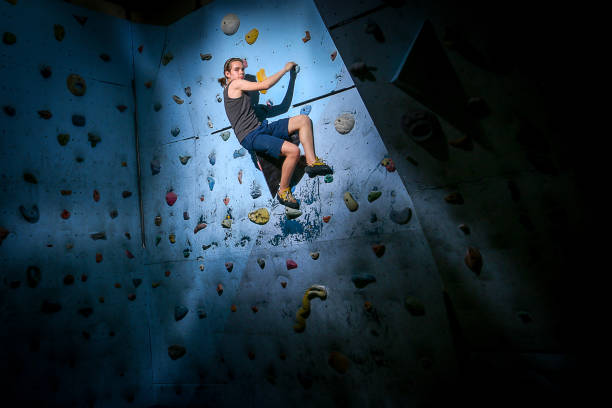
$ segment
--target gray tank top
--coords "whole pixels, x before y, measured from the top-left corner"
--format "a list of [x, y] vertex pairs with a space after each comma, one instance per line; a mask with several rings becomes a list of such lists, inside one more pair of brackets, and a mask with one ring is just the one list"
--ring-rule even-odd
[[261, 124], [255, 114], [254, 110], [251, 105], [251, 101], [249, 95], [243, 91], [241, 98], [230, 98], [228, 94], [229, 84], [224, 88], [224, 103], [226, 114], [235, 133], [240, 143], [244, 139], [247, 134], [257, 128]]

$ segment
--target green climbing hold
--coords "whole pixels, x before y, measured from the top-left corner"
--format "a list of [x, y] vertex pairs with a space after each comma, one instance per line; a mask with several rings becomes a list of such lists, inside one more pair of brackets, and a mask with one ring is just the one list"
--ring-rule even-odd
[[268, 208], [261, 208], [257, 210], [249, 213], [248, 216], [251, 221], [257, 224], [262, 225], [266, 224], [269, 221], [270, 215], [267, 209]]
[[333, 176], [331, 174], [327, 174], [329, 175], [326, 175], [324, 179], [325, 183], [331, 183], [333, 180]]
[[68, 135], [70, 134], [58, 134], [57, 138], [58, 142], [61, 146], [65, 146], [69, 141], [70, 136]]
[[380, 191], [371, 191], [368, 195], [368, 201], [371, 202], [372, 202], [379, 198], [382, 194], [382, 192]]

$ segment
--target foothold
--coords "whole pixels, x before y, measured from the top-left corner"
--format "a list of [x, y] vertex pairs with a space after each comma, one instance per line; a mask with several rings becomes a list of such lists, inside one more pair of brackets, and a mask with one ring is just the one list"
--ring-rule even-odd
[[195, 234], [201, 230], [205, 228], [206, 228], [207, 224], [205, 223], [199, 223], [194, 229], [194, 234]]
[[266, 224], [269, 221], [270, 215], [267, 209], [268, 208], [261, 208], [257, 210], [250, 212], [248, 215], [249, 220], [257, 224], [262, 225]]
[[51, 118], [52, 117], [52, 113], [48, 110], [40, 110], [37, 112], [41, 118], [46, 119], [46, 120]]
[[81, 281], [84, 282], [86, 282], [88, 278], [89, 277], [85, 274], [84, 273], [81, 277]]
[[26, 273], [26, 277], [27, 283], [30, 288], [35, 288], [40, 282], [42, 277], [40, 269], [36, 266], [28, 266]]
[[65, 35], [65, 30], [63, 26], [59, 24], [54, 24], [54, 33], [56, 40], [61, 42], [64, 39]]
[[324, 222], [327, 223], [330, 221], [331, 217], [332, 216], [324, 216], [323, 219]]
[[234, 151], [233, 156], [235, 158], [243, 157], [246, 153], [247, 152], [245, 148], [241, 148], [239, 149]]
[[283, 288], [286, 288], [287, 284], [287, 283], [286, 281], [283, 281], [281, 282], [280, 283]]
[[200, 53], [201, 60], [208, 60], [212, 59], [212, 54], [209, 53], [205, 54]]
[[175, 305], [174, 316], [175, 320], [178, 321], [184, 318], [188, 312], [188, 308], [182, 305], [177, 305], [176, 307]]
[[305, 37], [302, 38], [302, 40], [304, 43], [308, 42], [311, 38], [310, 34], [308, 30], [306, 30], [305, 33]]
[[154, 175], [159, 174], [161, 167], [159, 159], [154, 159], [151, 161], [150, 168], [151, 166], [152, 175]]
[[120, 112], [124, 112], [127, 108], [127, 106], [123, 105], [118, 105], [116, 106], [117, 108]]
[[230, 200], [229, 197], [226, 196], [223, 200], [223, 201], [226, 206], [228, 205]]
[[175, 192], [171, 190], [166, 195], [166, 201], [169, 206], [171, 206], [176, 202], [178, 197], [176, 193]]
[[226, 141], [228, 140], [230, 136], [230, 132], [229, 131], [225, 131], [220, 134], [220, 135], [223, 140]]
[[214, 186], [215, 182], [214, 178], [210, 176], [208, 176], [207, 179], [209, 186], [210, 191], [213, 191]]
[[335, 51], [331, 53], [330, 57], [332, 61], [334, 61], [337, 55], [337, 51], [335, 49]]
[[4, 44], [9, 45], [15, 44], [16, 42], [16, 35], [10, 32], [4, 32], [3, 36], [3, 40]]
[[186, 97], [191, 97], [192, 93], [191, 94], [191, 89], [189, 86], [185, 88], [185, 94], [188, 96]]
[[133, 284], [136, 289], [142, 282], [142, 279], [138, 278], [133, 278], [135, 279], [132, 279]]
[[238, 29], [240, 25], [240, 20], [236, 14], [232, 13], [227, 13], [223, 18], [221, 22], [221, 28], [223, 32], [227, 35], [233, 35]]
[[3, 107], [4, 112], [9, 116], [11, 117], [15, 116], [16, 112], [15, 108], [11, 106], [7, 105]]
[[220, 284], [218, 284], [216, 289], [219, 296], [223, 293], [223, 288], [222, 284], [218, 283]]
[[392, 210], [390, 213], [390, 217], [392, 221], [400, 225], [405, 224], [410, 220], [412, 215], [412, 211], [410, 207], [406, 207], [400, 211]]
[[297, 218], [302, 215], [302, 211], [288, 207], [285, 207], [285, 213], [287, 218], [289, 219], [293, 219]]
[[372, 202], [379, 198], [382, 194], [382, 192], [380, 191], [371, 191], [368, 195], [368, 201], [371, 202]]
[[126, 250], [126, 255], [128, 259], [133, 259], [134, 257], [134, 255], [128, 250]]
[[213, 128], [213, 124], [209, 116], [207, 116], [208, 120], [208, 127], [212, 129]]
[[23, 205], [20, 205], [19, 209], [21, 214], [24, 218], [24, 219], [30, 223], [36, 223], [39, 219], [39, 211], [37, 205], [33, 205], [30, 209], [26, 209]]
[[72, 121], [73, 125], [78, 126], [76, 127], [81, 127], [85, 126], [85, 118], [83, 115], [75, 114], [73, 115], [72, 116]]
[[250, 194], [253, 199], [255, 199], [261, 196], [261, 190], [259, 186], [257, 185], [256, 184], [254, 180], [253, 183], [251, 187], [251, 191]]
[[477, 274], [480, 274], [483, 265], [483, 261], [482, 256], [477, 248], [472, 247], [468, 247], [468, 250], [465, 256], [464, 260], [466, 264], [471, 270]]
[[96, 233], [90, 234], [90, 237], [94, 240], [106, 240], [106, 237], [105, 232], [100, 232]]
[[377, 42], [381, 43], [385, 42], [385, 38], [383, 33], [379, 25], [370, 19], [367, 24], [365, 26], [365, 32], [368, 34], [373, 34]]
[[310, 315], [310, 298], [318, 297], [322, 300], [326, 300], [328, 293], [327, 287], [320, 285], [314, 285], [307, 289], [303, 297], [301, 306], [296, 314], [296, 322], [293, 327], [295, 332], [303, 332], [305, 329], [306, 318]]
[[67, 86], [69, 90], [73, 95], [78, 96], [84, 96], [86, 89], [86, 85], [85, 81], [82, 77], [78, 75], [73, 73], [67, 77]]
[[350, 361], [347, 357], [340, 353], [336, 351], [332, 351], [329, 356], [328, 360], [328, 364], [337, 372], [341, 374], [346, 373], [350, 365]]
[[466, 235], [469, 235], [470, 233], [470, 227], [465, 224], [461, 224], [457, 227]]
[[243, 172], [241, 169], [238, 173], [238, 180], [240, 184], [242, 184], [242, 180]]
[[91, 133], [88, 133], [88, 140], [91, 144], [92, 147], [95, 147], [101, 140], [101, 138], [97, 135], [93, 133], [89, 132]]
[[423, 304], [415, 297], [411, 296], [407, 296], [405, 299], [404, 304], [406, 308], [410, 313], [411, 315], [416, 316], [420, 316], [425, 314], [425, 309]]
[[259, 32], [258, 31], [256, 28], [254, 28], [248, 32], [245, 36], [245, 39], [248, 44], [251, 45], [257, 40]]
[[132, 192], [125, 190], [122, 193], [122, 197], [125, 198], [127, 198], [131, 196], [132, 194]]
[[132, 293], [131, 293], [129, 294], [128, 295], [128, 300], [133, 301], [136, 299], [136, 294]]
[[385, 246], [381, 244], [374, 244], [376, 245], [372, 245], [372, 249], [376, 255], [379, 258], [383, 256], [385, 251]]
[[444, 199], [447, 203], [459, 205], [464, 203], [464, 200], [460, 192], [453, 192], [444, 197]]
[[82, 26], [85, 24], [88, 18], [87, 16], [78, 16], [73, 14], [73, 16], [78, 23]]
[[353, 115], [349, 113], [344, 113], [337, 117], [334, 123], [335, 129], [341, 134], [346, 134], [350, 132], [353, 128], [355, 123], [355, 119]]
[[154, 222], [156, 226], [160, 226], [162, 221], [162, 217], [159, 215], [157, 215], [154, 220]]
[[221, 226], [228, 229], [231, 228], [232, 222], [232, 220], [227, 218], [223, 220], [222, 219]]
[[72, 191], [70, 190], [61, 190], [60, 192], [62, 196], [72, 195]]
[[263, 258], [259, 258], [258, 257], [257, 262], [261, 269], [264, 269], [265, 265], [265, 260]]
[[207, 314], [204, 309], [200, 308], [198, 309], [197, 310], [197, 314], [199, 319], [202, 319], [207, 317]]
[[[265, 71], [262, 67], [256, 74], [257, 81], [259, 82], [263, 82], [267, 78], [265, 72]], [[268, 91], [264, 90], [260, 90], [260, 93], [264, 94]]]
[[172, 233], [170, 234], [169, 235], [169, 239], [170, 243], [174, 244], [176, 241], [176, 235]]
[[326, 175], [324, 179], [325, 183], [331, 183], [333, 180], [333, 176], [331, 174], [327, 174], [329, 175]]
[[74, 276], [70, 274], [68, 274], [64, 277], [63, 282], [66, 285], [70, 285], [74, 283]]
[[374, 275], [368, 274], [358, 274], [353, 276], [351, 279], [354, 284], [356, 288], [362, 288], [371, 283], [376, 282], [376, 278]]
[[179, 161], [180, 159], [181, 164], [186, 165], [191, 157], [192, 156], [179, 156]]
[[204, 269], [204, 265], [202, 264], [201, 263], [199, 267], [200, 271], [203, 271]]
[[156, 288], [160, 286], [161, 282], [153, 282], [152, 284], [152, 288]]
[[115, 209], [111, 211], [110, 214], [109, 214], [112, 219], [116, 218], [118, 215], [118, 211]]
[[289, 258], [286, 262], [287, 271], [288, 270], [289, 270], [297, 268], [297, 263], [294, 261], [290, 259]]
[[165, 67], [173, 58], [173, 54], [170, 52], [168, 52], [162, 56], [162, 63]]
[[200, 201], [202, 201], [203, 203], [204, 199], [204, 195], [201, 195], [200, 197]]
[[213, 165], [216, 163], [216, 155], [214, 151], [208, 155], [209, 161], [210, 164]]
[[57, 138], [58, 142], [61, 146], [65, 146], [69, 141], [70, 138], [68, 134], [58, 134]]
[[68, 210], [64, 209], [61, 214], [61, 218], [66, 220], [67, 219], [70, 217], [70, 212]]
[[317, 260], [319, 257], [319, 252], [311, 252], [310, 255], [313, 260]]
[[176, 127], [172, 129], [171, 130], [170, 132], [173, 137], [179, 136], [178, 135], [180, 132], [180, 128], [178, 127]]
[[356, 211], [358, 208], [358, 203], [355, 201], [350, 192], [345, 192], [344, 195], [344, 202], [348, 209], [352, 212]]
[[169, 357], [173, 360], [177, 360], [179, 358], [183, 357], [186, 353], [186, 348], [182, 346], [178, 345], [172, 345], [168, 347], [168, 353]]
[[302, 107], [300, 111], [300, 114], [308, 115], [311, 111], [312, 108], [311, 105], [306, 105]]
[[35, 176], [33, 174], [29, 173], [24, 173], [23, 175], [24, 181], [34, 184], [37, 184], [37, 180]]
[[226, 261], [225, 266], [228, 272], [232, 272], [233, 268], [233, 263], [231, 262], [227, 262]]
[[143, 45], [141, 45], [137, 48], [140, 54], [141, 52], [142, 54], [143, 49]]

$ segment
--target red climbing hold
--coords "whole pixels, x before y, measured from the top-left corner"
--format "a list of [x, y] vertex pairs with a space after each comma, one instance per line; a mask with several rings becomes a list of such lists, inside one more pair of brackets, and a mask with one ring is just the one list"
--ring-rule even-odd
[[334, 51], [330, 56], [332, 61], [334, 61], [337, 55], [337, 51]]
[[327, 223], [328, 223], [331, 217], [332, 216], [324, 216], [323, 219], [324, 222]]
[[286, 261], [287, 269], [289, 270], [297, 268], [297, 263], [294, 261], [290, 259]]
[[257, 313], [258, 312], [258, 308], [256, 306], [252, 306], [252, 308], [251, 308], [254, 313]]
[[135, 258], [134, 257], [134, 255], [128, 250], [126, 250], [126, 254], [129, 259]]
[[133, 194], [130, 191], [124, 190], [122, 193], [123, 198], [127, 198], [131, 196]]
[[96, 263], [100, 263], [102, 261], [103, 257], [101, 253], [96, 253]]
[[93, 197], [94, 201], [98, 202], [100, 198], [100, 193], [96, 190], [94, 190], [93, 195]]
[[120, 112], [124, 112], [127, 108], [127, 106], [123, 105], [118, 105], [117, 108]]
[[165, 276], [168, 277], [170, 276], [171, 272], [168, 270], [165, 271]]
[[178, 197], [173, 191], [169, 191], [166, 195], [166, 201], [169, 206], [172, 206], [176, 201]]
[[143, 45], [140, 45], [138, 48], [139, 53], [142, 53], [143, 49]]
[[64, 209], [61, 214], [61, 217], [64, 219], [68, 219], [70, 216], [70, 212], [65, 209]]
[[222, 284], [218, 284], [216, 289], [219, 296], [223, 293], [223, 288]]
[[385, 251], [385, 247], [386, 246], [378, 244], [380, 245], [372, 245], [372, 248], [377, 257], [382, 257]]
[[71, 195], [72, 191], [70, 190], [61, 190], [60, 192], [62, 193], [60, 194], [64, 196]]
[[86, 282], [88, 277], [86, 274], [83, 274], [81, 277], [81, 281], [84, 282]]

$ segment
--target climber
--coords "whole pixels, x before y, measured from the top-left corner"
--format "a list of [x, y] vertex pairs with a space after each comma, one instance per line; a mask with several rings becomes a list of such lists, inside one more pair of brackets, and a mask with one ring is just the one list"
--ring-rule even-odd
[[315, 155], [313, 136], [312, 120], [306, 115], [302, 114], [293, 117], [280, 119], [270, 123], [266, 120], [260, 123], [256, 116], [247, 92], [254, 91], [267, 90], [277, 83], [283, 75], [298, 64], [289, 61], [282, 70], [260, 82], [252, 82], [244, 79], [243, 59], [239, 58], [229, 58], [224, 65], [224, 77], [219, 79], [220, 84], [224, 87], [224, 103], [227, 116], [239, 142], [245, 148], [250, 151], [262, 152], [277, 159], [281, 156], [285, 157], [282, 166], [280, 183], [277, 193], [278, 201], [285, 206], [298, 209], [299, 204], [292, 194], [289, 185], [292, 175], [300, 157], [300, 148], [290, 141], [289, 135], [298, 130], [300, 143], [302, 144], [307, 165], [304, 171], [311, 176], [324, 175], [334, 172], [327, 164]]

